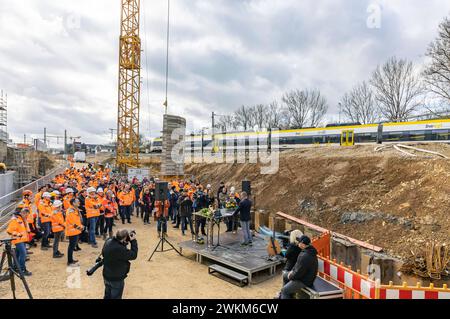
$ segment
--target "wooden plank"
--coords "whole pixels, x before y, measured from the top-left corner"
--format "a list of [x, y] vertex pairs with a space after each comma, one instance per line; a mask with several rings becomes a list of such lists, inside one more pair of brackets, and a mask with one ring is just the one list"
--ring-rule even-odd
[[366, 242], [361, 241], [335, 232], [331, 232], [330, 230], [324, 228], [310, 223], [298, 218], [289, 215], [282, 212], [277, 212], [277, 215], [292, 221], [298, 223], [322, 233], [329, 232], [334, 236], [344, 239], [357, 245], [376, 252], [380, 252], [383, 251], [383, 248], [378, 246], [373, 245]]

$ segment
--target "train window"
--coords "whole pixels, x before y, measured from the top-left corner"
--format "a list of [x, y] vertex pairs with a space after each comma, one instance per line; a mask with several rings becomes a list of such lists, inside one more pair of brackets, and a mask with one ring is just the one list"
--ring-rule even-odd
[[359, 133], [359, 134], [355, 134], [355, 142], [358, 143], [363, 143], [376, 142], [377, 133]]
[[449, 130], [432, 130], [431, 133], [434, 139], [437, 140], [449, 140], [450, 138]]
[[410, 131], [410, 140], [414, 140], [416, 141], [421, 140], [425, 140], [425, 131], [421, 130], [423, 131]]

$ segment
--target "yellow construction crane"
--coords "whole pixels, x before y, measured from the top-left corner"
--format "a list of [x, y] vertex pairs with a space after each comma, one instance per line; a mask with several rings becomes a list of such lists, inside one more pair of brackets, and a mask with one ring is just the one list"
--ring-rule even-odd
[[121, 29], [120, 36], [119, 69], [118, 112], [117, 143], [117, 151], [116, 164], [121, 172], [126, 172], [128, 167], [139, 167], [139, 122], [140, 100], [140, 79], [141, 57], [141, 41], [139, 36], [140, 14], [140, 0], [121, 0]]

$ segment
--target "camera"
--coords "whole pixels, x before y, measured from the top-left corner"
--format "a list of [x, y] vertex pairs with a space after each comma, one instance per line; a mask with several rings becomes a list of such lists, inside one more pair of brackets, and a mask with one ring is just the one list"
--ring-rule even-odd
[[87, 270], [86, 273], [88, 276], [92, 276], [99, 268], [103, 266], [103, 259], [100, 257], [98, 257], [94, 266]]
[[127, 237], [126, 241], [128, 244], [131, 240], [131, 235], [133, 235], [131, 234], [136, 235], [136, 231], [135, 230], [131, 230], [133, 231], [130, 231], [128, 236]]

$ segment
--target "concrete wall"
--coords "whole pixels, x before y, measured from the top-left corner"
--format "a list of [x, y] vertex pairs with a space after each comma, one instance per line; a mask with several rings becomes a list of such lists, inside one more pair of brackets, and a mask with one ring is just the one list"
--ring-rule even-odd
[[14, 185], [14, 176], [16, 172], [10, 171], [9, 171], [5, 174], [0, 174], [0, 197], [1, 197], [14, 191], [15, 190]]
[[[184, 118], [176, 116], [164, 114], [162, 144], [161, 167], [161, 174], [167, 176], [175, 176], [184, 175], [184, 140], [186, 124], [186, 120]], [[172, 152], [176, 146], [180, 141], [182, 146], [181, 152], [177, 152], [178, 159], [174, 159], [172, 156]], [[172, 133], [176, 130], [178, 132], [177, 136], [172, 136]], [[177, 137], [179, 139], [173, 139], [173, 137]]]

